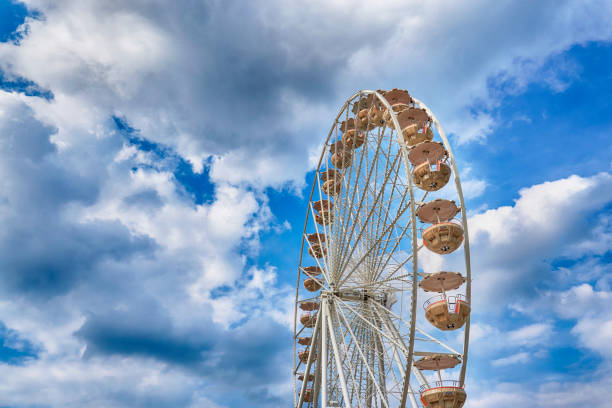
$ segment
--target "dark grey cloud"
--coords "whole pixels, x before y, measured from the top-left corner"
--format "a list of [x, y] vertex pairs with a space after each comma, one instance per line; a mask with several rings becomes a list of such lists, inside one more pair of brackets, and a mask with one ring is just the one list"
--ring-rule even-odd
[[18, 103], [8, 110], [11, 119], [0, 124], [2, 139], [0, 146], [0, 172], [3, 178], [1, 219], [3, 228], [0, 238], [0, 274], [4, 291], [46, 298], [65, 293], [96, 271], [95, 266], [101, 262], [109, 259], [120, 261], [128, 259], [135, 254], [150, 253], [156, 244], [148, 237], [132, 235], [128, 229], [117, 221], [98, 221], [80, 222], [71, 218], [70, 213], [66, 211], [68, 205], [78, 202], [86, 205], [95, 202], [99, 190], [98, 176], [91, 178], [61, 162], [62, 156], [50, 139], [56, 131], [34, 118], [30, 109]]
[[[137, 300], [130, 303], [129, 311], [105, 311], [101, 314], [90, 313], [86, 323], [74, 334], [86, 342], [87, 346], [85, 357], [92, 357], [98, 355], [118, 355], [153, 358], [164, 362], [186, 366], [195, 366], [202, 363], [206, 353], [210, 351], [216, 342], [216, 333], [212, 330], [198, 332], [181, 332], [174, 327], [170, 318], [159, 308], [159, 304], [151, 299], [141, 306]], [[215, 326], [207, 322], [207, 327], [214, 330]]]
[[289, 349], [291, 334], [287, 328], [264, 318], [248, 320], [244, 325], [226, 330], [209, 321], [203, 321], [197, 326], [186, 329], [176, 327], [171, 318], [153, 301], [140, 304], [136, 301], [130, 303], [130, 311], [108, 311], [103, 314], [90, 314], [82, 327], [74, 334], [87, 345], [84, 358], [108, 358], [115, 356], [157, 360], [177, 369], [186, 370], [214, 385], [217, 392], [234, 394], [233, 398], [248, 401], [257, 401], [262, 407], [271, 404], [283, 404], [283, 399], [269, 393], [269, 387], [284, 383], [289, 372]]
[[140, 207], [138, 208], [153, 210], [161, 207], [163, 203], [162, 199], [156, 190], [150, 189], [139, 192], [130, 195], [123, 200], [126, 205]]
[[[121, 261], [127, 259], [136, 253], [148, 253], [154, 247], [154, 243], [146, 237], [134, 237], [124, 226], [117, 222], [92, 222], [81, 225], [57, 222], [43, 223], [43, 219], [37, 217], [36, 222], [20, 223], [20, 219], [4, 220], [12, 224], [7, 227], [4, 232], [8, 238], [0, 243], [0, 266], [5, 290], [45, 297], [63, 294], [96, 272], [95, 265], [106, 259]], [[33, 223], [38, 228], [32, 229]]]

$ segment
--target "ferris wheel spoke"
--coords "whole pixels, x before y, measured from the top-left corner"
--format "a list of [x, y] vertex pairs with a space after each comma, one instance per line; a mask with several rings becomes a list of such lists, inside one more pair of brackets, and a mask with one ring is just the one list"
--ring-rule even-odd
[[[394, 276], [398, 271], [402, 269], [405, 264], [411, 260], [416, 255], [412, 254], [409, 256], [404, 260], [396, 265], [396, 267], [392, 272], [387, 275], [386, 279], [388, 279]], [[383, 270], [387, 267], [388, 263], [391, 259], [392, 258], [388, 258], [387, 263], [380, 269]], [[421, 245], [417, 247], [417, 253], [420, 251], [423, 246], [424, 245]]]
[[[378, 238], [375, 244], [371, 246], [360, 258], [355, 264], [351, 270], [347, 273], [343, 279], [339, 282], [338, 287], [341, 287], [344, 282], [348, 279], [361, 264], [371, 252], [372, 252], [376, 249], [376, 245], [381, 238]], [[388, 231], [393, 228], [394, 223], [392, 223], [387, 228]], [[394, 221], [395, 222], [402, 216], [399, 213]], [[410, 224], [405, 227], [407, 228]], [[404, 211], [408, 210], [406, 208]]]
[[[397, 149], [394, 160], [390, 160], [391, 154], [391, 149], [394, 144], [393, 138], [390, 137], [388, 150], [386, 155], [388, 160], [385, 160], [386, 166], [384, 170], [384, 178], [382, 181], [381, 191], [384, 193], [388, 184], [391, 184], [391, 191], [386, 201], [384, 198], [378, 208], [377, 221], [373, 236], [379, 236], [381, 225], [385, 225], [390, 214], [391, 207], [393, 202], [393, 195], [395, 191], [397, 177], [399, 173], [400, 162], [396, 161], [401, 157], [401, 152]], [[374, 265], [375, 257], [373, 257], [373, 261], [372, 268]], [[394, 174], [393, 181], [390, 177]], [[402, 199], [406, 196], [404, 193]], [[373, 191], [377, 191], [376, 187]]]
[[[401, 376], [401, 381], [398, 381], [394, 370], [392, 370], [393, 375], [396, 380], [396, 385], [398, 394], [403, 388], [406, 380], [405, 371], [405, 363], [402, 358], [406, 359], [408, 352], [403, 340], [397, 331], [395, 327], [389, 318], [376, 309], [373, 304], [369, 304], [373, 312], [380, 320], [381, 323], [391, 335], [396, 338], [396, 342], [389, 342], [389, 349], [391, 349], [393, 354], [393, 358], [388, 357], [391, 366], [391, 361], [395, 362], [397, 369]], [[401, 347], [397, 346], [401, 344]]]
[[[379, 279], [384, 271], [396, 250], [407, 233], [411, 224], [407, 223], [402, 229], [400, 233], [396, 238], [387, 240], [385, 246], [382, 250], [381, 256], [378, 258], [379, 260], [375, 266], [375, 276], [374, 280]], [[396, 242], [395, 243], [391, 251], [387, 252], [387, 256], [382, 255], [386, 252], [388, 245], [392, 240]], [[378, 246], [378, 250], [380, 250], [380, 243]]]
[[[350, 200], [345, 199], [342, 203], [342, 206], [338, 205], [335, 206], [335, 212], [334, 231], [331, 233], [334, 240], [333, 253], [335, 261], [338, 262], [341, 256], [342, 244], [346, 239], [346, 227], [350, 213], [348, 207], [352, 207], [356, 192], [357, 191], [353, 191], [353, 194]], [[354, 174], [356, 180], [358, 178], [361, 170], [364, 158], [362, 153], [359, 160], [358, 166], [350, 166], [349, 171], [344, 174], [342, 182], [347, 186], [351, 185], [351, 182]], [[349, 187], [346, 187], [342, 190], [345, 190]]]
[[[322, 313], [318, 312], [317, 316], [311, 339], [311, 343], [310, 350], [306, 364], [304, 372], [304, 379], [299, 396], [298, 407], [301, 407], [304, 401], [306, 387], [310, 373], [315, 354], [317, 350], [316, 346], [322, 321], [320, 317]], [[297, 373], [297, 368], [294, 372], [294, 377]], [[299, 369], [300, 364], [298, 364]]]
[[343, 307], [347, 308], [354, 316], [360, 319], [362, 325], [368, 326], [383, 336], [387, 338], [387, 340], [391, 342], [395, 342], [395, 339], [382, 332], [379, 328], [374, 325], [365, 317], [345, 302], [338, 298], [336, 298], [339, 303], [343, 305]]
[[[348, 371], [351, 378], [351, 382], [353, 386], [351, 390], [351, 405], [355, 401], [357, 402], [357, 406], [361, 408], [361, 398], [359, 398], [361, 394], [361, 383], [358, 383], [355, 377], [355, 373], [358, 372], [357, 366], [359, 362], [358, 357], [357, 351], [354, 346], [351, 351], [350, 365]], [[353, 338], [349, 336], [349, 346], [347, 346], [345, 336], [342, 336], [342, 343], [344, 347], [345, 352], [348, 356], [349, 348], [353, 343]], [[334, 309], [336, 318], [339, 323], [338, 325], [339, 329], [342, 327], [340, 323], [340, 318], [338, 315], [338, 311]], [[358, 334], [362, 339], [362, 333], [360, 332]], [[362, 378], [361, 376], [358, 378]]]
[[[370, 182], [373, 173], [374, 167], [377, 162], [379, 158], [378, 153], [380, 149], [380, 144], [378, 144], [375, 151], [373, 160], [371, 165], [369, 166], [366, 179], [364, 181], [364, 185], [368, 185]], [[355, 244], [348, 255], [349, 256], [345, 256], [346, 252], [346, 246], [341, 252], [341, 257], [345, 260], [343, 264], [339, 265], [338, 270], [340, 274], [346, 264], [346, 260], [350, 259], [356, 247]], [[358, 207], [355, 216], [358, 217], [361, 210], [363, 206], [365, 200], [368, 195], [364, 189], [361, 194]], [[358, 223], [354, 222], [349, 226], [350, 231], [348, 235], [351, 236], [355, 230]], [[359, 240], [366, 230], [367, 229], [362, 227], [355, 241], [358, 242]], [[368, 221], [373, 212], [369, 210], [367, 218], [363, 222], [364, 226], [368, 224]], [[366, 150], [364, 149], [362, 152], [362, 157], [367, 155], [365, 154]]]
[[[359, 156], [359, 161], [357, 166], [350, 166], [348, 173], [348, 177], [344, 178], [347, 188], [346, 194], [342, 208], [342, 216], [338, 218], [341, 221], [339, 225], [344, 229], [339, 243], [343, 242], [346, 238], [347, 231], [346, 226], [349, 224], [348, 219], [353, 215], [351, 211], [347, 210], [347, 206], [353, 208], [356, 196], [359, 190], [356, 188], [353, 189], [350, 199], [348, 199], [348, 188], [351, 185], [353, 174], [355, 178], [355, 186], [359, 187], [358, 180], [360, 177], [362, 168], [364, 168], [364, 161], [365, 163], [365, 168], [368, 168], [367, 161], [367, 148], [368, 142], [366, 137], [366, 143]], [[338, 247], [337, 250], [342, 250], [342, 247]], [[358, 208], [357, 212], [359, 212]]]
[[[363, 224], [365, 224], [360, 231], [357, 239], [361, 239], [363, 236], [367, 237], [370, 241], [374, 241], [374, 237], [379, 235], [378, 234], [374, 235], [370, 229], [373, 223], [371, 221], [377, 210], [383, 207], [385, 203], [381, 199], [384, 195], [384, 186], [387, 184], [383, 184], [383, 186], [379, 192], [373, 191], [371, 195], [373, 197], [373, 201], [371, 205], [367, 205], [366, 208], [368, 208]], [[396, 155], [394, 162], [394, 166], [398, 161], [401, 155]], [[386, 174], [384, 182], [386, 182], [390, 174]], [[364, 195], [371, 196], [363, 192]], [[352, 257], [352, 252], [348, 258]]]
[[[408, 196], [404, 194], [401, 198], [398, 208], [398, 215], [402, 216], [409, 207], [410, 209], [410, 204], [409, 202], [403, 207], [405, 201]], [[395, 236], [397, 240], [396, 242], [397, 244], [391, 252], [393, 252], [397, 246], [400, 242], [407, 230], [408, 224], [403, 228], [401, 233]], [[385, 241], [385, 246], [382, 250], [382, 253], [386, 252], [386, 250], [391, 239], [389, 233], [389, 239]], [[395, 224], [400, 220], [396, 217]], [[386, 224], [387, 218], [385, 215], [385, 219], [384, 223]], [[388, 234], [380, 234], [386, 236]]]
[[343, 361], [345, 356], [341, 356], [339, 351], [338, 344], [336, 337], [336, 329], [337, 325], [332, 324], [332, 319], [328, 302], [324, 302], [324, 306], [326, 310], [325, 315], [326, 315], [332, 348], [335, 358], [337, 368], [336, 372], [339, 380], [343, 397], [345, 402], [350, 402], [350, 397], [348, 391], [347, 383], [344, 374], [344, 366]]
[[[378, 164], [382, 162], [388, 167], [389, 161], [385, 160], [377, 161], [377, 165], [375, 166], [373, 182], [368, 185], [369, 189], [367, 197], [368, 202], [372, 199], [373, 201], [370, 208], [370, 211], [374, 211], [374, 214], [379, 216], [372, 218], [370, 222], [367, 223], [368, 233], [368, 240], [372, 241], [376, 235], [375, 234], [375, 229], [374, 225], [376, 221], [380, 222], [380, 211], [384, 204], [384, 190], [387, 184], [386, 179], [382, 180], [380, 187], [378, 186], [379, 168]], [[380, 189], [380, 197], [383, 199], [378, 206], [376, 203], [378, 200], [377, 193]], [[378, 140], [381, 145], [383, 144], [384, 138], [379, 134]], [[370, 257], [368, 268], [365, 270], [371, 270], [372, 257]], [[384, 154], [384, 149], [381, 149], [381, 154]], [[385, 176], [387, 170], [385, 167]], [[389, 142], [389, 147], [392, 145]], [[372, 278], [369, 275], [368, 278]]]
[[[359, 337], [359, 342], [353, 342], [353, 355], [355, 359], [355, 366], [359, 368], [355, 371], [359, 373], [359, 377], [361, 380], [358, 385], [358, 398], [364, 400], [368, 399], [365, 396], [373, 389], [369, 384], [369, 379], [365, 363], [360, 357], [359, 352], [355, 345], [356, 344], [360, 345], [363, 350], [369, 350], [368, 343], [367, 343], [369, 334], [368, 330], [360, 323], [358, 318], [349, 314], [348, 317], [350, 320], [350, 326], [354, 334]], [[349, 332], [347, 330], [346, 335], [351, 339]], [[338, 316], [337, 308], [335, 308], [336, 314]], [[371, 351], [367, 351], [368, 356]], [[340, 318], [338, 317], [338, 321], [340, 322]], [[365, 389], [364, 386], [364, 380], [365, 382]]]
[[[417, 326], [415, 330], [427, 337], [431, 341], [436, 343], [450, 351], [453, 354], [458, 355], [462, 355], [454, 349], [425, 331]], [[382, 311], [387, 313], [390, 320], [391, 316], [404, 324], [408, 323], [404, 319], [390, 310], [380, 304], [376, 302], [371, 303]]]

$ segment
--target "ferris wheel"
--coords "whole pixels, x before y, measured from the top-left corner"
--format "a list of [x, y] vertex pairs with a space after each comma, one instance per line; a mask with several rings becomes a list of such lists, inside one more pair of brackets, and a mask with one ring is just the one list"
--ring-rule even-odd
[[[296, 290], [293, 357], [294, 406], [298, 408], [352, 407], [357, 408], [387, 408], [402, 407], [461, 408], [467, 397], [464, 386], [468, 354], [471, 283], [467, 215], [455, 161], [445, 133], [429, 109], [405, 90], [394, 89], [390, 91], [359, 91], [345, 102], [334, 122], [323, 147], [310, 194], [302, 240]], [[430, 250], [429, 259], [446, 256], [459, 257], [462, 270], [430, 270], [432, 266], [443, 262], [429, 262], [426, 269], [417, 255]]]

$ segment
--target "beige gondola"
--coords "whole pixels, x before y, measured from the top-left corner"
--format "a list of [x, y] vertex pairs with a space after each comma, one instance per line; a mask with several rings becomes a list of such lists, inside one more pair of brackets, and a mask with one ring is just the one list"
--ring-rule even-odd
[[337, 170], [333, 169], [326, 170], [328, 171], [321, 172], [319, 176], [322, 183], [321, 188], [325, 194], [333, 196], [340, 193], [342, 189], [342, 177], [341, 173]]
[[423, 239], [423, 244], [430, 250], [439, 254], [448, 254], [454, 251], [462, 245], [464, 232], [462, 226], [455, 222], [444, 222], [440, 223], [437, 223], [424, 230], [422, 235]]
[[[304, 381], [305, 376], [304, 373], [298, 373], [298, 380], [303, 381]], [[314, 380], [314, 374], [309, 374], [308, 376], [308, 380], [309, 382]]]
[[307, 402], [312, 402], [314, 398], [314, 394], [312, 389], [305, 389], [304, 392], [304, 401]]
[[318, 212], [322, 211], [326, 211], [331, 212], [333, 209], [333, 202], [329, 200], [318, 200], [320, 201], [315, 201], [312, 205], [314, 210]]
[[424, 278], [419, 283], [420, 288], [427, 292], [435, 292], [442, 293], [459, 288], [462, 284], [466, 282], [466, 278], [459, 273], [455, 272], [440, 271], [435, 273], [426, 274]]
[[432, 140], [434, 135], [431, 126], [431, 120], [424, 109], [410, 107], [403, 110], [397, 114], [397, 118], [402, 134], [404, 142], [409, 148], [423, 142]]
[[451, 169], [449, 165], [440, 161], [441, 162], [433, 163], [425, 162], [416, 167], [413, 171], [414, 180], [417, 187], [426, 191], [435, 191], [439, 190], [447, 184], [450, 179]]
[[420, 395], [421, 401], [426, 408], [460, 408], [464, 405], [467, 395], [463, 387], [459, 386], [459, 383], [454, 381], [436, 381], [433, 387], [425, 386], [421, 387], [421, 393]]
[[445, 162], [448, 157], [448, 154], [442, 143], [431, 141], [423, 141], [414, 146], [408, 153], [408, 157], [411, 163], [415, 166], [428, 162], [430, 163]]
[[307, 266], [309, 267], [304, 267], [302, 268], [305, 274], [306, 274], [311, 277], [315, 277], [321, 275], [322, 271], [320, 267], [316, 266]]
[[324, 244], [326, 241], [326, 235], [323, 233], [314, 233], [310, 234], [307, 234], [307, 238], [308, 242], [313, 243], [320, 244]]
[[[350, 150], [345, 151], [333, 153], [331, 157], [331, 162], [334, 167], [341, 169], [351, 166], [353, 161], [353, 156]], [[335, 194], [330, 194], [333, 195]]]
[[[357, 128], [363, 130], [370, 130], [376, 127], [384, 124], [384, 106], [380, 100], [374, 94], [370, 94], [367, 96], [362, 98], [353, 104], [352, 111], [357, 116]], [[382, 95], [386, 92], [381, 90], [377, 91]]]
[[326, 226], [334, 222], [334, 214], [330, 212], [323, 211], [318, 214], [315, 215], [315, 220], [318, 224]]
[[[310, 350], [308, 349], [305, 350], [298, 353], [298, 355], [299, 359], [304, 363], [306, 363], [308, 359]], [[316, 352], [313, 356], [312, 361], [316, 361], [317, 357]]]
[[323, 257], [327, 252], [327, 248], [323, 245], [315, 244], [309, 244], [309, 248], [308, 251], [309, 255], [313, 257], [318, 259]]
[[353, 156], [353, 150], [346, 146], [344, 144], [340, 139], [330, 146], [331, 162], [333, 166], [339, 169], [344, 169], [352, 164]]
[[[406, 90], [394, 89], [383, 93], [384, 98], [388, 101], [392, 108], [394, 112], [398, 113], [408, 108], [414, 104], [414, 100]], [[389, 122], [387, 120], [387, 125]]]
[[298, 344], [306, 346], [310, 345], [311, 343], [312, 338], [310, 337], [299, 337], [297, 341], [298, 343]]
[[[342, 145], [349, 149], [355, 149], [359, 147], [358, 142], [355, 137], [356, 131], [355, 121], [352, 117], [346, 121], [343, 121], [340, 126], [340, 131], [343, 133], [342, 138]], [[333, 144], [332, 147], [333, 150]]]
[[313, 278], [309, 278], [305, 280], [304, 281], [304, 286], [307, 290], [311, 292], [315, 292], [319, 290], [322, 286], [321, 282]]
[[453, 200], [436, 199], [424, 204], [417, 209], [416, 214], [420, 221], [426, 223], [437, 223], [449, 221], [455, 217], [460, 211], [460, 209]]
[[342, 186], [341, 182], [338, 182], [334, 180], [329, 180], [325, 182], [324, 182], [321, 188], [324, 193], [330, 196], [334, 196], [340, 194], [342, 190]]
[[456, 367], [461, 361], [458, 355], [450, 354], [439, 353], [435, 354], [432, 354], [425, 356], [414, 362], [414, 366], [420, 370], [437, 370], [450, 369]]
[[455, 330], [460, 328], [464, 325], [470, 314], [471, 309], [470, 306], [462, 295], [447, 296], [443, 295], [439, 295], [429, 299], [424, 305], [426, 318], [432, 325], [442, 330]]
[[318, 310], [319, 308], [319, 302], [313, 301], [302, 301], [299, 306], [301, 310], [307, 311], [311, 311]]
[[375, 104], [368, 111], [370, 123], [374, 124], [376, 126], [383, 126], [385, 123], [385, 110], [382, 104]]
[[337, 182], [341, 182], [342, 180], [342, 172], [338, 170], [334, 169], [328, 169], [328, 170], [321, 172], [319, 175], [321, 181], [324, 182], [328, 181], [333, 180]]
[[376, 123], [371, 121], [370, 108], [366, 108], [359, 111], [357, 115], [356, 126], [358, 130], [368, 131], [374, 129], [379, 125]]
[[316, 319], [317, 315], [313, 314], [305, 313], [300, 316], [300, 321], [305, 327], [310, 328], [314, 327], [316, 323]]
[[354, 149], [361, 147], [364, 143], [366, 139], [366, 133], [353, 129], [346, 131], [342, 136], [342, 140], [344, 144], [347, 148]]

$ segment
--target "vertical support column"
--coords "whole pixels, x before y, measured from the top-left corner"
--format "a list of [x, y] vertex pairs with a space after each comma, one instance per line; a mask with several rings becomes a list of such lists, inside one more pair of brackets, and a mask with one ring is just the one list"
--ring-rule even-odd
[[[341, 387], [344, 400], [344, 407], [350, 408], [350, 398], [348, 392], [347, 386], [342, 363], [336, 339], [334, 327], [332, 323], [331, 317], [331, 313], [327, 309], [325, 312], [327, 319], [328, 327], [336, 365]], [[329, 303], [325, 303], [325, 309], [331, 307]]]
[[328, 300], [326, 294], [321, 294], [321, 315], [322, 321], [321, 330], [321, 336], [322, 340], [321, 347], [321, 354], [319, 357], [321, 368], [321, 408], [327, 408], [327, 320], [327, 304]]

